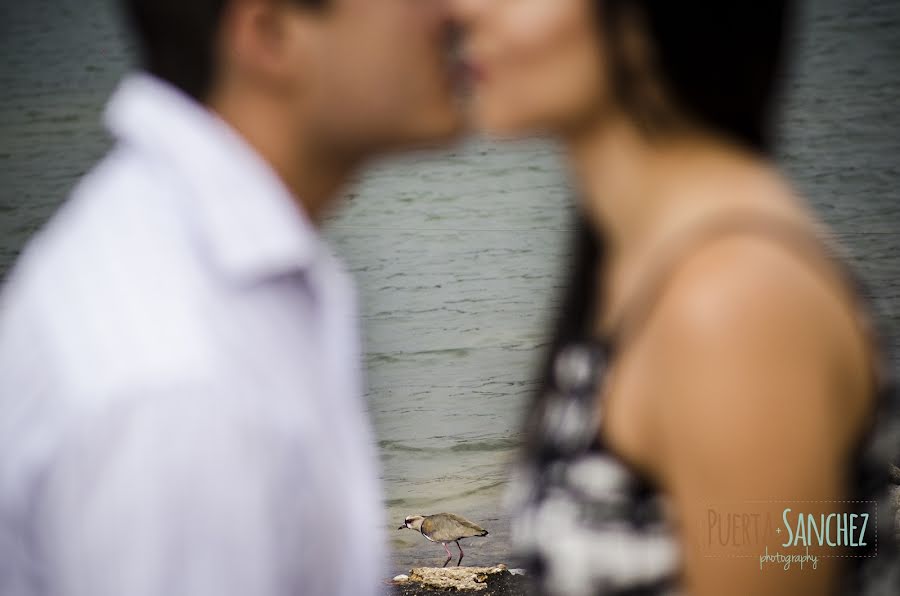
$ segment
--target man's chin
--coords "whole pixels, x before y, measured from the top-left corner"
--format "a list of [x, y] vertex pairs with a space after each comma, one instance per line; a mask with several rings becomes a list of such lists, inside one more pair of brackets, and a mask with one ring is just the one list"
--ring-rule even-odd
[[417, 120], [407, 119], [402, 131], [398, 129], [396, 137], [388, 149], [397, 150], [415, 149], [426, 147], [434, 147], [453, 143], [467, 131], [466, 120], [463, 113], [456, 109], [449, 109], [440, 113], [428, 115]]
[[428, 137], [428, 140], [437, 143], [448, 143], [457, 140], [460, 136], [464, 134], [467, 128], [466, 123], [466, 119], [462, 111], [454, 110], [442, 118], [434, 120], [424, 136]]

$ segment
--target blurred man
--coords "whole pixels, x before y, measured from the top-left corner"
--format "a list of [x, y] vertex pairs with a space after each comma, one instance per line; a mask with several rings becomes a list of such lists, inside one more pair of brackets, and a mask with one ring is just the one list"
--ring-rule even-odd
[[446, 22], [439, 1], [425, 0], [129, 0], [125, 7], [139, 42], [143, 71], [125, 79], [107, 107], [107, 125], [118, 141], [111, 153], [80, 183], [72, 198], [26, 249], [4, 290], [0, 326], [0, 589], [3, 595], [168, 596], [366, 595], [376, 593], [385, 562], [376, 458], [360, 392], [354, 298], [351, 283], [318, 234], [317, 223], [355, 168], [375, 153], [450, 137], [459, 126], [445, 55]]

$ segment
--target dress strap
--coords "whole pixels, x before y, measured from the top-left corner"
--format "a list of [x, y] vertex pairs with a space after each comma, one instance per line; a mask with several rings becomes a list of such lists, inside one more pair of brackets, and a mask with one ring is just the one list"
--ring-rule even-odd
[[637, 334], [641, 327], [650, 317], [666, 286], [672, 279], [680, 266], [699, 248], [707, 242], [732, 234], [762, 234], [803, 257], [809, 257], [816, 267], [823, 268], [832, 275], [838, 274], [853, 303], [860, 326], [873, 348], [876, 382], [880, 385], [885, 382], [889, 368], [882, 338], [875, 326], [865, 283], [849, 265], [846, 250], [820, 226], [806, 226], [782, 217], [744, 208], [732, 210], [723, 214], [706, 218], [672, 241], [673, 246], [663, 252], [663, 260], [647, 274], [614, 326], [612, 332], [612, 342], [618, 352]]

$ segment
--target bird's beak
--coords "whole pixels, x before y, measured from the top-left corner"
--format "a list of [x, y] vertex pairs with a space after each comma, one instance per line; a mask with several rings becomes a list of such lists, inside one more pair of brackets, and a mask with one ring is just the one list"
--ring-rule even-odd
[[398, 529], [398, 530], [405, 529], [407, 527], [404, 523], [404, 525], [401, 525]]

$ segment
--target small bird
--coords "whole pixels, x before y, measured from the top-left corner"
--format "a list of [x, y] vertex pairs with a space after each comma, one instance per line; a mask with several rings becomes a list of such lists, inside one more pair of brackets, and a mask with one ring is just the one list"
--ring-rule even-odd
[[448, 556], [443, 566], [444, 568], [451, 561], [452, 555], [447, 544], [454, 541], [459, 549], [459, 558], [457, 564], [459, 566], [464, 555], [463, 550], [458, 541], [470, 537], [482, 537], [488, 535], [488, 531], [474, 523], [460, 516], [449, 513], [439, 513], [431, 516], [413, 515], [406, 517], [404, 523], [398, 529], [410, 529], [420, 531], [422, 535], [429, 540], [443, 545]]

